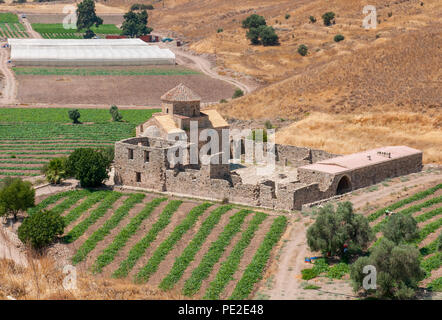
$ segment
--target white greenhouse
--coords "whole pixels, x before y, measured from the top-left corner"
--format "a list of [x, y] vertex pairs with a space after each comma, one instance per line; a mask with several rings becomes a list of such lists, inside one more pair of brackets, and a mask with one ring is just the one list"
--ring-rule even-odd
[[162, 49], [155, 45], [151, 45], [139, 39], [9, 39], [8, 42], [11, 48], [11, 59], [14, 64], [18, 66], [100, 66], [159, 65], [175, 65], [175, 54], [168, 49]]

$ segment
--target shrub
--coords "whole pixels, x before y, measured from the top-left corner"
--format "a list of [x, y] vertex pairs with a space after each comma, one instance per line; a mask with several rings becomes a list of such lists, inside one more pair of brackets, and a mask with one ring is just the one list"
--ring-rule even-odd
[[66, 164], [67, 172], [79, 180], [82, 187], [96, 187], [101, 185], [104, 180], [108, 178], [109, 159], [106, 159], [102, 152], [89, 148], [81, 148], [75, 150], [69, 157]]
[[137, 4], [133, 4], [130, 9], [131, 11], [142, 10], [154, 10], [154, 9], [153, 5], [149, 4], [148, 5], [144, 4], [143, 4], [135, 3]]
[[371, 290], [366, 293], [373, 294], [378, 298], [409, 299], [413, 297], [418, 287], [418, 283], [424, 278], [425, 273], [420, 266], [419, 251], [415, 246], [401, 244], [397, 245], [393, 242], [384, 238], [373, 250], [370, 257], [363, 257], [358, 259], [351, 267], [350, 277], [351, 277], [354, 291], [356, 292], [362, 289], [362, 283], [365, 276], [362, 271], [365, 265], [372, 265], [376, 268], [377, 276], [376, 291]]
[[256, 45], [258, 44], [262, 44], [265, 46], [279, 45], [279, 38], [275, 31], [273, 27], [264, 25], [260, 26], [255, 28], [255, 27], [250, 28], [246, 35], [247, 35], [247, 37], [251, 42], [251, 43]]
[[119, 112], [118, 107], [116, 105], [112, 105], [109, 110], [112, 117], [112, 121], [116, 122], [120, 122], [121, 121], [123, 117], [122, 116]]
[[15, 222], [17, 220], [17, 216], [20, 211], [25, 211], [29, 208], [34, 207], [35, 203], [35, 191], [32, 186], [31, 182], [23, 181], [19, 178], [13, 178], [7, 177], [1, 182], [0, 189], [0, 216], [7, 216], [12, 214]]
[[277, 34], [275, 32], [274, 28], [270, 26], [264, 26], [259, 29], [259, 37], [261, 41], [264, 46], [271, 46], [278, 45], [279, 43], [279, 38]]
[[220, 33], [224, 31], [223, 28], [218, 28], [217, 31], [217, 33]]
[[22, 224], [18, 229], [18, 237], [22, 242], [31, 244], [34, 249], [41, 249], [53, 243], [57, 238], [63, 234], [65, 225], [64, 220], [60, 215], [60, 214], [49, 211], [41, 210], [32, 215], [25, 218]]
[[308, 53], [308, 47], [306, 45], [302, 44], [298, 47], [298, 53], [302, 56], [306, 56]]
[[417, 221], [409, 214], [394, 214], [387, 219], [387, 223], [383, 226], [382, 230], [385, 238], [386, 238], [392, 241], [396, 244], [403, 242], [409, 242], [417, 238], [419, 234], [418, 235]]
[[287, 13], [285, 16], [285, 19], [288, 20], [291, 16], [291, 15]]
[[114, 160], [115, 153], [115, 149], [114, 146], [107, 146], [109, 147], [98, 148], [97, 151], [101, 153], [106, 160], [107, 166], [110, 167], [110, 166]]
[[309, 19], [311, 23], [316, 23], [317, 20], [316, 19], [314, 16], [310, 16]]
[[309, 227], [307, 231], [307, 241], [311, 250], [315, 251], [319, 251], [333, 255], [337, 254], [343, 256], [346, 251], [344, 246], [347, 245], [348, 253], [356, 252], [366, 247], [373, 237], [368, 221], [364, 216], [355, 214], [349, 201], [344, 203], [339, 203], [336, 212], [332, 205], [327, 205], [320, 209], [317, 214], [317, 218], [314, 224]]
[[329, 26], [331, 25], [333, 20], [334, 20], [335, 16], [335, 13], [333, 12], [325, 12], [327, 13], [323, 14], [322, 18], [324, 23], [324, 25]]
[[343, 35], [339, 34], [335, 36], [334, 39], [335, 42], [339, 42], [344, 40], [345, 38]]
[[226, 99], [222, 99], [221, 98], [220, 103], [227, 103], [227, 100]]
[[246, 34], [247, 40], [248, 38], [251, 42], [251, 43], [255, 45], [260, 44], [260, 29], [258, 28], [250, 28]]
[[256, 14], [252, 14], [252, 15], [245, 19], [242, 23], [242, 27], [250, 29], [251, 28], [257, 28], [260, 26], [266, 25], [266, 21], [264, 17]]
[[232, 97], [234, 99], [240, 97], [241, 97], [245, 94], [244, 93], [241, 89], [236, 89]]
[[265, 123], [265, 128], [270, 130], [271, 128], [272, 130], [273, 126], [271, 122], [269, 121], [271, 120], [266, 120]]
[[60, 184], [64, 178], [65, 179], [68, 176], [66, 170], [66, 164], [67, 158], [65, 157], [61, 157], [59, 158], [54, 158], [50, 160], [47, 164], [43, 166], [42, 171], [45, 175], [48, 182], [52, 184]]
[[78, 124], [80, 123], [78, 119], [80, 118], [80, 113], [78, 109], [72, 109], [68, 111], [68, 115], [71, 120], [72, 120], [74, 124]]
[[315, 278], [319, 275], [317, 270], [313, 268], [308, 268], [310, 269], [303, 269], [301, 272], [303, 281], [304, 280], [309, 280]]

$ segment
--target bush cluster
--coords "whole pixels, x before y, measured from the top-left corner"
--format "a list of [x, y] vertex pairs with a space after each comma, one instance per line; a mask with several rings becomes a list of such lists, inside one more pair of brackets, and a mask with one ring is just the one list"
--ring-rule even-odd
[[247, 33], [247, 37], [251, 42], [253, 44], [257, 45], [262, 44], [265, 46], [271, 46], [279, 44], [279, 38], [272, 26], [267, 26], [265, 18], [256, 14], [253, 14], [244, 20], [242, 23], [243, 28], [248, 29]]

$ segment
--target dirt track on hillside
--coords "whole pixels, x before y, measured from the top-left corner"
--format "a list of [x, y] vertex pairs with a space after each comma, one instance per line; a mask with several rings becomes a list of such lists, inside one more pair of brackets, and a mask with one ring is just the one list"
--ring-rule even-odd
[[[13, 72], [9, 69], [8, 64], [8, 55], [9, 57], [8, 49], [0, 48], [0, 74], [4, 75], [1, 79], [2, 86], [2, 90], [0, 98], [0, 104], [14, 104], [16, 101], [16, 97], [17, 87]], [[3, 45], [3, 43], [0, 44]]]

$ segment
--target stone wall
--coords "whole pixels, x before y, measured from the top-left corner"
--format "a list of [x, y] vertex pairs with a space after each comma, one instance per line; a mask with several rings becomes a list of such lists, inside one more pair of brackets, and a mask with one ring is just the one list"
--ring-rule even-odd
[[[328, 198], [336, 195], [339, 182], [345, 175], [350, 182], [352, 190], [381, 182], [386, 179], [411, 173], [418, 172], [422, 169], [422, 154], [407, 156], [351, 170], [343, 171], [336, 174], [331, 174], [304, 168], [298, 168], [298, 181], [284, 184], [269, 180], [255, 184], [245, 184], [237, 173], [231, 173], [229, 165], [218, 164], [178, 165], [172, 165], [168, 162], [167, 153], [172, 143], [161, 139], [141, 137], [123, 140], [115, 144], [115, 184], [143, 188], [156, 191], [222, 200], [227, 199], [231, 202], [236, 203], [282, 210], [300, 210], [302, 205]], [[314, 159], [322, 159], [331, 155], [306, 148], [300, 148], [278, 145], [279, 153], [284, 160], [294, 156], [300, 161], [307, 161], [310, 156]], [[220, 153], [211, 157], [221, 157]]]

